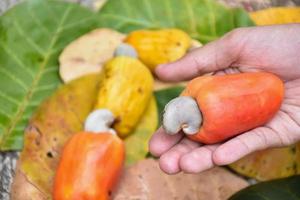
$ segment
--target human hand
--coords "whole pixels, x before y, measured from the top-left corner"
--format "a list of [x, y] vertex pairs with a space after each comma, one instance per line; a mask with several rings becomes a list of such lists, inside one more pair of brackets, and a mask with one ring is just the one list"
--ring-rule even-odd
[[285, 87], [285, 96], [281, 108], [273, 119], [263, 126], [254, 129], [237, 136], [223, 143], [211, 145], [201, 145], [198, 143], [190, 140], [181, 133], [174, 135], [167, 135], [161, 127], [152, 137], [149, 144], [150, 152], [155, 156], [160, 157], [159, 163], [162, 170], [170, 175], [182, 171], [189, 173], [196, 173], [213, 167], [216, 165], [227, 165], [255, 151], [273, 147], [278, 147], [287, 146], [300, 140], [300, 24], [292, 24], [290, 25], [283, 25], [259, 27], [237, 29], [227, 34], [219, 40], [210, 43], [201, 48], [195, 50], [176, 62], [159, 66], [156, 71], [157, 76], [164, 81], [177, 81], [188, 80], [206, 73], [213, 72], [217, 75], [248, 72], [265, 71], [273, 73], [277, 75], [284, 81]]

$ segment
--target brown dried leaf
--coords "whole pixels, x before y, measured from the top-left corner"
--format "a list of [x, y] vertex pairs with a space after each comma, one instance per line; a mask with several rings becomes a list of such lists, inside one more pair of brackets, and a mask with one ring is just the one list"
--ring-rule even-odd
[[113, 194], [113, 200], [131, 200], [135, 199], [144, 200], [171, 199], [208, 200], [220, 200], [229, 198], [234, 193], [249, 185], [246, 181], [226, 170], [218, 167], [198, 174], [185, 174], [181, 173], [176, 175], [168, 175], [163, 173], [158, 166], [158, 162], [152, 159], [145, 159], [130, 167], [126, 168], [116, 190]]
[[113, 54], [117, 46], [122, 42], [125, 37], [125, 35], [114, 30], [105, 28], [97, 29], [82, 36], [68, 45], [61, 54], [59, 58], [60, 66], [60, 76], [64, 82], [68, 82], [84, 75], [101, 71], [103, 64], [113, 57]]
[[[52, 182], [56, 167], [58, 163], [61, 150], [66, 141], [75, 133], [82, 130], [83, 122], [88, 114], [92, 109], [96, 100], [96, 93], [101, 77], [99, 74], [95, 74], [86, 76], [61, 87], [55, 94], [42, 103], [30, 121], [29, 125], [25, 132], [25, 144], [17, 165], [16, 175], [12, 187], [12, 200], [26, 200], [30, 200], [34, 197], [35, 200], [44, 199], [48, 199], [51, 197], [52, 187]], [[23, 198], [19, 198], [21, 194]]]

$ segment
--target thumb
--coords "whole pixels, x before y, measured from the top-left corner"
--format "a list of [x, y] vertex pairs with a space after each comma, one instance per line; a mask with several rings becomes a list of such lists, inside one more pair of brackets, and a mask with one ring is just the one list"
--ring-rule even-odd
[[164, 81], [178, 81], [189, 80], [202, 74], [216, 71], [224, 69], [228, 67], [238, 59], [239, 51], [240, 44], [236, 45], [235, 44], [238, 39], [234, 36], [236, 31], [233, 31], [226, 35], [222, 38], [216, 41], [210, 43], [189, 53], [180, 59], [174, 62], [157, 66], [155, 71], [158, 78]]

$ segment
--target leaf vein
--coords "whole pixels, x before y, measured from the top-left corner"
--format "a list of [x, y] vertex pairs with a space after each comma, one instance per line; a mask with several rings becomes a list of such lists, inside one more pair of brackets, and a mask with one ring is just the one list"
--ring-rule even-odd
[[11, 73], [10, 73], [5, 69], [7, 68], [1, 67], [0, 69], [0, 73], [1, 73], [6, 76], [14, 82], [18, 84], [24, 91], [27, 91], [28, 90], [28, 86], [23, 82]]
[[216, 29], [216, 21], [213, 10], [211, 6], [209, 1], [208, 0], [204, 0], [206, 4], [207, 8], [208, 6], [209, 12], [208, 12], [210, 19], [210, 24], [209, 22], [211, 33], [215, 36], [217, 36]]
[[32, 71], [24, 65], [20, 59], [21, 58], [19, 58], [13, 53], [12, 53], [11, 49], [6, 46], [5, 46], [3, 42], [0, 42], [0, 44], [6, 53], [12, 58], [13, 58], [14, 61], [29, 74], [31, 78], [34, 78], [34, 72]]
[[102, 16], [110, 18], [114, 18], [118, 20], [124, 21], [126, 23], [130, 23], [138, 25], [147, 26], [155, 26], [155, 24], [144, 21], [139, 20], [126, 17], [117, 15], [107, 14], [103, 14]]
[[6, 112], [5, 112], [2, 110], [0, 110], [0, 114], [8, 119], [10, 119], [12, 116]]
[[162, 2], [165, 2], [165, 4], [167, 12], [168, 18], [169, 16], [169, 21], [171, 21], [173, 27], [175, 27], [175, 21], [172, 14], [172, 9], [171, 5], [170, 0], [165, 0]]
[[70, 3], [62, 17], [60, 22], [50, 43], [48, 50], [47, 49], [48, 54], [46, 54], [44, 62], [40, 65], [40, 69], [36, 75], [34, 80], [27, 94], [24, 98], [18, 109], [18, 110], [15, 115], [11, 120], [9, 124], [6, 128], [3, 134], [1, 135], [0, 140], [0, 146], [1, 148], [9, 135], [13, 130], [20, 119], [33, 95], [34, 90], [36, 87], [42, 75], [42, 73], [48, 62], [51, 56], [51, 51], [50, 51], [54, 46], [59, 36], [60, 29], [62, 28], [72, 8], [71, 4]]
[[1, 97], [6, 100], [12, 103], [12, 104], [19, 105], [19, 102], [15, 99], [11, 97], [0, 91], [0, 97]]
[[44, 70], [43, 71], [42, 73], [45, 77], [46, 74], [54, 72], [58, 72], [59, 71], [58, 66], [54, 65], [56, 66], [52, 65], [54, 66], [50, 66]]
[[82, 23], [89, 21], [93, 19], [95, 19], [95, 18], [93, 15], [92, 17], [88, 17], [84, 19], [77, 21], [66, 26], [60, 30], [60, 32], [73, 28]]
[[147, 12], [149, 16], [151, 22], [152, 20], [154, 24], [155, 23], [154, 14], [151, 4], [149, 2], [151, 1], [147, 0], [143, 0], [143, 1], [147, 8], [148, 12]]
[[37, 25], [41, 27], [41, 30], [43, 30], [43, 32], [50, 36], [50, 32], [43, 24], [43, 22], [42, 24], [38, 17], [34, 14], [36, 12], [29, 11], [29, 13], [28, 11], [29, 15]]
[[45, 10], [46, 8], [47, 10], [49, 13], [49, 14], [54, 21], [58, 24], [59, 24], [59, 22], [56, 18], [55, 12], [54, 14], [52, 11], [53, 10], [49, 8], [51, 7], [45, 6], [44, 5]]
[[48, 85], [40, 86], [35, 89], [35, 92], [41, 92], [42, 91], [55, 89], [57, 86], [56, 84], [50, 84]]
[[129, 4], [125, 3], [128, 1], [124, 0], [121, 0], [123, 7], [129, 17], [133, 15], [130, 14], [134, 12], [129, 11], [132, 10], [129, 8], [131, 7], [127, 5]]
[[190, 26], [192, 34], [196, 33], [197, 32], [196, 29], [196, 25], [194, 11], [192, 7], [191, 6], [190, 2], [189, 2], [186, 0], [184, 0], [187, 10], [187, 11], [189, 18]]
[[26, 42], [40, 54], [44, 56], [45, 55], [44, 50], [40, 47], [29, 37], [25, 34], [20, 25], [15, 19], [13, 23], [16, 28], [18, 33], [23, 37], [21, 38], [24, 38]]

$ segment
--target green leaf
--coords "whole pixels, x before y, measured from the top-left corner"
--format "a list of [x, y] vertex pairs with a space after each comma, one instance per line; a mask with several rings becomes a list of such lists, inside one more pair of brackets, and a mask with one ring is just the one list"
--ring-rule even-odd
[[61, 82], [58, 75], [58, 63], [57, 59], [59, 54], [66, 44], [95, 27], [96, 21], [96, 14], [75, 4], [60, 2], [62, 1], [40, 0], [31, 0], [23, 3], [6, 12], [0, 19], [0, 119], [0, 150], [18, 150], [22, 148], [23, 144], [23, 132], [31, 115], [42, 100], [54, 91]]
[[299, 200], [300, 198], [300, 176], [295, 176], [289, 178], [281, 179], [273, 181], [264, 182], [251, 186], [240, 191], [231, 197], [230, 200]]
[[133, 164], [138, 161], [143, 159], [147, 156], [148, 150], [148, 143], [152, 135], [156, 129], [157, 128], [158, 120], [157, 106], [154, 98], [153, 96], [143, 116], [135, 129], [132, 134], [128, 136], [125, 140], [126, 152], [126, 165], [130, 165]]
[[159, 115], [159, 119], [162, 119], [162, 116], [164, 108], [167, 103], [174, 98], [178, 97], [181, 93], [183, 91], [184, 87], [180, 86], [174, 86], [176, 87], [172, 87], [165, 89], [159, 90], [154, 92], [154, 94], [156, 98]]
[[109, 0], [102, 8], [100, 11], [100, 24], [105, 27], [110, 27], [125, 33], [138, 29], [152, 29], [176, 27], [185, 31], [195, 39], [197, 39], [204, 43], [214, 40], [223, 35], [227, 32], [237, 27], [241, 27], [254, 25], [247, 13], [243, 9], [237, 8], [234, 9], [225, 7], [214, 0], [133, 0]]

